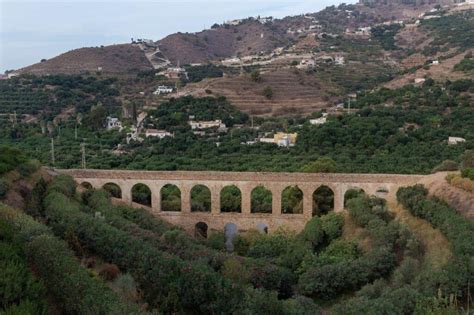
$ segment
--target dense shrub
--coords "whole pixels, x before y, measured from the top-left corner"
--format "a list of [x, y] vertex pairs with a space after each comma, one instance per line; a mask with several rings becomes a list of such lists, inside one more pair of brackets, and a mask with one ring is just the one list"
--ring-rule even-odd
[[27, 160], [23, 153], [18, 149], [10, 147], [4, 146], [0, 146], [0, 175], [2, 175], [7, 172], [12, 170], [18, 166], [26, 162]]
[[342, 230], [344, 223], [344, 218], [341, 214], [337, 214], [333, 212], [328, 214], [321, 217], [322, 224], [322, 228], [325, 234], [327, 243], [328, 242], [330, 242], [335, 239], [338, 238], [342, 235]]
[[464, 218], [452, 208], [442, 201], [436, 198], [428, 198], [428, 190], [421, 185], [416, 185], [411, 187], [402, 187], [397, 192], [397, 200], [411, 213], [416, 216], [424, 219], [431, 223], [433, 227], [437, 228], [446, 236], [450, 243], [455, 257], [443, 268], [442, 272], [435, 274], [427, 274], [426, 277], [420, 279], [421, 287], [427, 288], [434, 292], [438, 288], [442, 289], [444, 294], [452, 294], [462, 298], [466, 298], [468, 292], [473, 290], [474, 278], [474, 274], [470, 265], [470, 261], [474, 255], [474, 223]]
[[470, 167], [472, 168], [464, 168], [461, 173], [461, 175], [463, 178], [467, 178], [474, 181], [474, 168]]
[[[194, 310], [210, 311], [223, 303], [223, 299], [230, 299], [241, 291], [239, 287], [233, 288], [208, 267], [197, 262], [186, 262], [175, 256], [164, 253], [148, 243], [121, 230], [108, 224], [102, 220], [81, 212], [78, 205], [61, 193], [52, 192], [45, 197], [45, 214], [54, 230], [59, 235], [64, 236], [67, 231], [72, 231], [79, 237], [81, 242], [87, 249], [98, 254], [104, 259], [114, 263], [122, 269], [131, 272], [141, 287], [145, 300], [155, 307], [160, 306], [160, 311], [167, 312], [175, 311]], [[188, 292], [190, 288], [195, 288], [192, 295]], [[202, 290], [196, 290], [200, 285], [204, 286]], [[237, 306], [229, 304], [229, 310]], [[221, 294], [217, 292], [226, 292]]]
[[433, 173], [445, 171], [454, 171], [458, 170], [458, 163], [454, 162], [456, 161], [449, 160], [445, 160], [440, 164], [435, 167], [432, 171]]
[[[301, 293], [310, 296], [323, 299], [331, 299], [344, 292], [349, 292], [360, 287], [365, 284], [388, 274], [396, 265], [396, 257], [394, 251], [395, 246], [402, 245], [406, 246], [407, 242], [402, 242], [403, 235], [401, 227], [396, 223], [392, 221], [392, 216], [386, 209], [384, 200], [361, 194], [349, 200], [348, 207], [352, 220], [359, 226], [365, 227], [372, 243], [372, 249], [365, 254], [354, 259], [357, 254], [352, 246], [341, 243], [334, 243], [324, 251], [304, 268], [304, 271], [299, 280], [298, 286]], [[345, 257], [334, 257], [333, 253], [341, 254], [345, 251], [349, 254]]]
[[49, 184], [48, 189], [49, 192], [54, 191], [61, 193], [69, 197], [71, 197], [75, 195], [76, 189], [77, 184], [71, 176], [61, 174], [61, 175], [56, 176], [54, 181], [53, 181]]
[[87, 270], [81, 266], [65, 242], [52, 236], [50, 230], [27, 215], [21, 214], [0, 204], [0, 221], [11, 227], [13, 240], [21, 245], [28, 259], [34, 264], [35, 270], [41, 278], [49, 292], [54, 298], [55, 303], [66, 313], [73, 314], [133, 314], [140, 313], [137, 307], [121, 302], [119, 297], [114, 293], [103, 283], [92, 278]]
[[9, 187], [9, 186], [6, 180], [2, 178], [0, 178], [0, 199], [4, 198], [8, 191]]
[[[18, 314], [22, 314], [19, 310], [28, 309], [28, 314], [45, 314], [47, 309], [45, 301], [46, 297], [46, 292], [43, 283], [39, 282], [28, 269], [27, 263], [26, 259], [22, 256], [21, 250], [10, 240], [0, 241], [0, 313], [4, 313]], [[22, 306], [14, 306], [19, 304]]]
[[[446, 181], [451, 185], [469, 192], [474, 193], [474, 180], [471, 179], [467, 177], [463, 177], [460, 175], [451, 173], [446, 176]], [[468, 173], [469, 174], [463, 174], [469, 176], [474, 176]]]

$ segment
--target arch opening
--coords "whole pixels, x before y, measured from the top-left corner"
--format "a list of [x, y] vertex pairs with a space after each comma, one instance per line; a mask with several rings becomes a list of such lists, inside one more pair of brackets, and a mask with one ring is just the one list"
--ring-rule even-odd
[[296, 185], [294, 186], [290, 186], [284, 189], [281, 196], [281, 204], [282, 210], [281, 208], [282, 213], [287, 214], [303, 214], [303, 193], [301, 189]]
[[222, 189], [220, 193], [220, 202], [221, 212], [225, 212], [228, 213], [232, 212], [237, 213], [241, 213], [242, 203], [242, 195], [240, 189], [234, 185], [230, 185], [232, 186], [227, 186]]
[[208, 225], [204, 222], [199, 222], [195, 224], [195, 237], [200, 238], [207, 238], [208, 234]]
[[87, 182], [83, 182], [79, 185], [82, 187], [86, 189], [92, 189], [93, 187], [91, 183]]
[[115, 198], [122, 198], [122, 192], [120, 186], [114, 183], [106, 183], [102, 188], [108, 192], [109, 192], [110, 195]]
[[267, 189], [263, 186], [258, 186], [252, 190], [251, 195], [251, 213], [272, 213], [272, 195], [271, 191]]
[[332, 189], [328, 186], [322, 185], [313, 192], [312, 205], [312, 216], [321, 216], [326, 214], [334, 210], [334, 193]]
[[175, 185], [171, 184], [167, 184], [162, 187], [160, 191], [161, 198], [160, 203], [161, 201], [161, 211], [170, 212], [180, 212], [181, 210], [181, 192], [179, 188]]
[[152, 202], [151, 191], [150, 189], [147, 185], [140, 183], [133, 185], [131, 193], [132, 197], [132, 201], [139, 204], [149, 207], [152, 207]]
[[387, 187], [383, 186], [384, 187], [379, 187], [376, 191], [376, 196], [380, 198], [386, 198], [386, 197], [389, 193], [389, 189]]
[[203, 185], [197, 185], [192, 188], [190, 196], [191, 208], [191, 212], [211, 212], [211, 192], [209, 188], [207, 186]]
[[346, 191], [344, 195], [344, 207], [348, 206], [347, 205], [347, 202], [351, 199], [356, 198], [360, 195], [365, 193], [365, 191], [363, 189], [355, 187], [356, 188], [351, 188]]

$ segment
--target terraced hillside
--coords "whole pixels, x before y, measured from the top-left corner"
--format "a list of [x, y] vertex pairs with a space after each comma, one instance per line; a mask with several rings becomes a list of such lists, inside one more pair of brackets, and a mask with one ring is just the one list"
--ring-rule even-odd
[[[292, 69], [281, 69], [270, 72], [261, 74], [262, 78], [260, 82], [256, 82], [252, 81], [249, 75], [245, 75], [206, 80], [197, 84], [189, 85], [184, 93], [199, 95], [205, 93], [205, 90], [210, 90], [213, 94], [226, 96], [230, 102], [241, 110], [254, 115], [274, 115], [308, 113], [313, 112], [326, 106], [331, 96], [331, 92], [336, 91], [336, 86], [322, 82], [314, 75]], [[273, 94], [271, 98], [266, 97], [263, 92], [266, 87], [270, 87]]]

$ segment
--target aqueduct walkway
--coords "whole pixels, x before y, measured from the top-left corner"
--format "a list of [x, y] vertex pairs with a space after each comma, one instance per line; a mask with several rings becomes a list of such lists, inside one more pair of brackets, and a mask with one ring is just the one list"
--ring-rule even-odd
[[[328, 186], [334, 194], [334, 211], [338, 212], [344, 209], [344, 195], [350, 189], [363, 189], [368, 195], [377, 195], [390, 200], [394, 200], [397, 189], [402, 186], [414, 185], [426, 176], [418, 175], [375, 174], [353, 174], [331, 173], [325, 174], [291, 173], [228, 172], [205, 171], [201, 172], [181, 171], [142, 171], [108, 170], [72, 170], [55, 170], [60, 173], [71, 175], [79, 184], [88, 183], [95, 188], [101, 188], [106, 184], [112, 183], [120, 187], [122, 201], [132, 205], [132, 188], [138, 184], [147, 185], [151, 192], [151, 205], [150, 210], [156, 215], [173, 224], [180, 225], [189, 230], [193, 230], [196, 222], [205, 222], [210, 229], [221, 230], [226, 224], [231, 223], [237, 224], [239, 230], [247, 230], [263, 224], [271, 230], [283, 225], [295, 230], [301, 230], [307, 221], [312, 217], [313, 209], [313, 194], [320, 186]], [[281, 197], [283, 190], [290, 186], [296, 186], [303, 192], [303, 211], [299, 214], [290, 214], [282, 213]], [[223, 188], [231, 185], [241, 189], [241, 213], [227, 213], [221, 212], [220, 201], [220, 194]], [[251, 213], [251, 196], [252, 190], [261, 185], [272, 192], [272, 213]], [[191, 190], [197, 185], [204, 185], [208, 187], [211, 193], [211, 212], [191, 212]], [[181, 193], [181, 212], [167, 212], [161, 210], [161, 191], [164, 186], [170, 184], [177, 186]]]

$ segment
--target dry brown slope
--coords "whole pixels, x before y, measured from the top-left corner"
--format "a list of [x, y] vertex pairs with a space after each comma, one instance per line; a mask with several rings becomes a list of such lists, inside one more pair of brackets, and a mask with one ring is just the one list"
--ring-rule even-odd
[[396, 78], [388, 83], [384, 84], [385, 87], [394, 89], [395, 88], [399, 88], [403, 86], [414, 82], [415, 78], [421, 78], [428, 77], [433, 79], [437, 81], [443, 82], [449, 80], [453, 81], [465, 78], [470, 78], [470, 75], [461, 71], [453, 71], [453, 67], [461, 61], [464, 57], [466, 53], [460, 53], [450, 58], [443, 60], [437, 65], [432, 65], [426, 70], [422, 68], [418, 69], [416, 72], [407, 74]]
[[222, 58], [226, 58], [241, 55], [250, 55], [258, 53], [262, 51], [269, 51], [288, 42], [285, 34], [265, 24], [255, 21], [246, 21], [240, 25], [215, 28], [196, 33], [176, 33], [168, 36], [157, 42], [161, 51], [172, 63], [177, 64], [179, 60], [180, 64], [196, 63], [200, 63]]
[[48, 60], [17, 70], [22, 73], [29, 73], [41, 75], [50, 74], [79, 74], [87, 72], [97, 72], [100, 66], [104, 74], [125, 74], [136, 73], [140, 71], [154, 69], [141, 49], [137, 46], [129, 44], [121, 44], [117, 45], [75, 49]]

